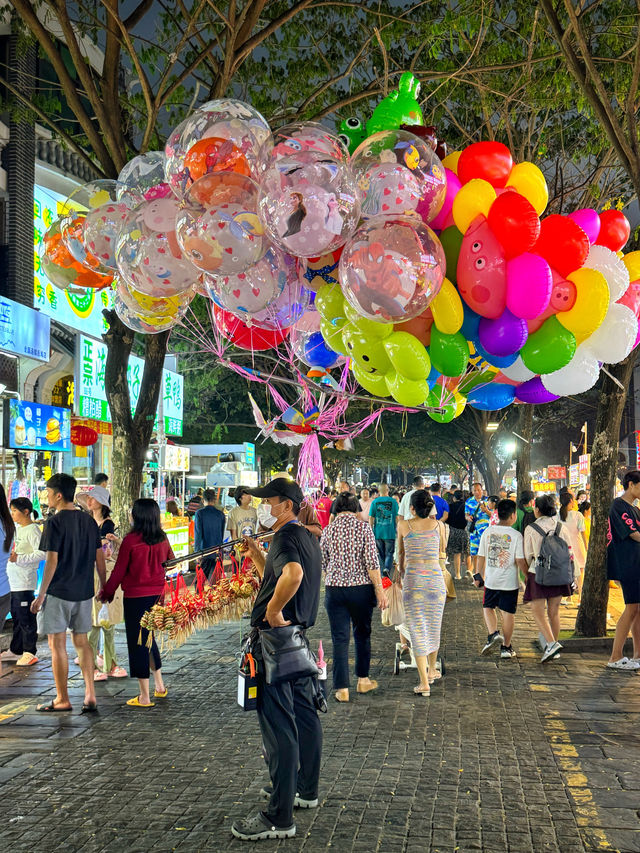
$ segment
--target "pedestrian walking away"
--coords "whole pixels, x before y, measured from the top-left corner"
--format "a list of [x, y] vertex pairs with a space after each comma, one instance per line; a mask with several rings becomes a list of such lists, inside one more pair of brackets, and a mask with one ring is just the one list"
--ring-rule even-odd
[[370, 507], [369, 521], [373, 530], [380, 563], [380, 570], [391, 579], [393, 572], [394, 552], [396, 540], [397, 519], [399, 512], [398, 504], [389, 494], [389, 486], [383, 483], [380, 487], [380, 495], [373, 500]]
[[321, 541], [322, 565], [325, 575], [326, 598], [325, 605], [330, 624], [333, 647], [333, 684], [336, 701], [348, 702], [350, 685], [348, 656], [350, 631], [353, 626], [357, 683], [357, 693], [366, 693], [378, 688], [378, 683], [369, 677], [371, 653], [371, 632], [372, 614], [376, 604], [382, 611], [386, 606], [386, 598], [383, 590], [376, 541], [370, 525], [359, 517], [358, 500], [349, 494], [343, 494], [336, 500], [336, 518], [323, 534]]
[[[618, 621], [608, 668], [620, 670], [633, 670], [640, 669], [640, 512], [634, 505], [634, 501], [640, 499], [640, 471], [635, 470], [626, 473], [623, 481], [624, 493], [613, 501], [609, 514], [609, 538], [607, 550], [607, 566], [608, 578], [619, 582], [622, 589], [625, 607]], [[624, 645], [630, 631], [633, 638], [633, 655], [631, 659], [623, 655]]]
[[90, 515], [77, 508], [74, 503], [77, 481], [67, 474], [60, 473], [52, 476], [47, 482], [48, 507], [56, 509], [55, 515], [47, 521], [39, 549], [46, 552], [45, 569], [38, 596], [31, 604], [32, 612], [37, 613], [43, 609], [41, 632], [47, 634], [52, 657], [52, 666], [56, 688], [56, 697], [50, 702], [36, 706], [38, 712], [59, 712], [72, 710], [68, 690], [68, 659], [66, 643], [66, 632], [70, 627], [85, 685], [85, 694], [82, 713], [97, 712], [94, 682], [94, 658], [87, 636], [92, 626], [92, 607], [94, 596], [94, 570], [98, 572], [100, 583], [104, 585], [106, 578], [105, 559], [98, 525]]
[[[322, 728], [315, 705], [316, 683], [311, 675], [267, 684], [259, 642], [255, 649], [258, 667], [257, 680], [257, 711], [271, 783], [262, 790], [268, 798], [267, 808], [243, 820], [236, 820], [231, 827], [234, 837], [252, 841], [296, 836], [296, 826], [293, 819], [293, 807], [317, 808], [322, 742]], [[282, 477], [272, 480], [264, 487], [250, 490], [251, 494], [262, 499], [257, 517], [263, 526], [275, 531], [267, 555], [254, 539], [246, 539], [248, 552], [262, 580], [251, 616], [251, 625], [258, 635], [261, 630], [295, 625], [305, 629], [312, 627], [316, 620], [320, 593], [322, 557], [318, 538], [297, 521], [304, 494], [295, 482]]]
[[453, 495], [453, 500], [449, 508], [449, 513], [446, 520], [449, 530], [446, 552], [448, 557], [453, 560], [454, 576], [457, 580], [461, 580], [461, 563], [464, 559], [467, 575], [471, 575], [471, 559], [469, 551], [469, 534], [467, 528], [468, 523], [466, 517], [464, 496], [462, 491], [456, 490]]
[[[194, 549], [200, 551], [223, 544], [226, 519], [223, 512], [215, 506], [216, 492], [212, 489], [206, 489], [204, 493], [205, 506], [195, 512], [194, 521]], [[213, 573], [216, 565], [216, 555], [202, 558], [201, 564], [204, 572], [209, 576]], [[246, 519], [250, 514], [253, 518], [253, 513], [247, 513], [235, 517], [233, 523], [240, 525], [244, 523], [248, 530], [248, 523]], [[255, 533], [255, 522], [250, 532]], [[241, 502], [247, 499], [240, 496]], [[237, 505], [242, 508], [242, 502]]]
[[[490, 526], [483, 532], [480, 542], [478, 556], [478, 573], [474, 581], [476, 586], [484, 586], [483, 613], [488, 632], [487, 641], [480, 654], [487, 655], [500, 644], [500, 658], [510, 659], [516, 656], [512, 646], [512, 641], [519, 588], [519, 571], [526, 573], [528, 569], [524, 556], [524, 542], [522, 534], [513, 528], [516, 517], [516, 505], [514, 501], [506, 499], [497, 502], [498, 523]], [[500, 610], [502, 621], [502, 635], [498, 629], [496, 610]]]
[[416, 490], [410, 500], [411, 521], [401, 520], [398, 525], [399, 565], [402, 581], [405, 624], [409, 631], [413, 651], [420, 678], [419, 684], [414, 688], [414, 692], [426, 696], [430, 696], [430, 685], [441, 676], [436, 667], [443, 613], [446, 600], [446, 587], [439, 560], [440, 554], [444, 549], [443, 526], [436, 519], [436, 508], [431, 496], [425, 490]]
[[149, 644], [149, 632], [139, 624], [143, 614], [156, 604], [164, 591], [165, 577], [164, 562], [175, 558], [161, 524], [160, 510], [157, 503], [150, 499], [138, 499], [132, 507], [133, 526], [131, 531], [122, 541], [113, 571], [99, 594], [99, 601], [112, 601], [120, 585], [124, 598], [124, 616], [131, 677], [139, 679], [139, 695], [128, 700], [127, 705], [134, 707], [150, 708], [154, 706], [150, 694], [150, 673], [154, 676], [154, 698], [165, 699], [168, 692], [161, 673], [162, 661], [154, 636]]

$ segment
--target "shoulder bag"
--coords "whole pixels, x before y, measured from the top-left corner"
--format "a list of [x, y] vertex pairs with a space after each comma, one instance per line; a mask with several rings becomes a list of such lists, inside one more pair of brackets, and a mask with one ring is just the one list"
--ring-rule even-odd
[[260, 642], [266, 683], [270, 685], [305, 677], [318, 676], [319, 672], [315, 657], [309, 646], [304, 629], [299, 624], [259, 630]]

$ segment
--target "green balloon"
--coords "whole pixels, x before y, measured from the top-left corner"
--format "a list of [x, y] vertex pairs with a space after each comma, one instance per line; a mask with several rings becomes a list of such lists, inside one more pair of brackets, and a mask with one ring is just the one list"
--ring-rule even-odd
[[367, 373], [356, 363], [352, 361], [351, 368], [355, 378], [361, 386], [375, 396], [380, 397], [385, 397], [389, 396], [389, 391], [384, 374], [373, 374]]
[[367, 137], [379, 131], [399, 128], [402, 124], [411, 125], [424, 125], [423, 115], [418, 99], [420, 83], [411, 72], [404, 72], [400, 78], [398, 89], [393, 91], [376, 106], [366, 126]]
[[401, 405], [409, 408], [423, 404], [429, 393], [428, 383], [424, 380], [417, 381], [409, 379], [394, 371], [390, 371], [386, 376], [386, 382], [388, 389], [388, 393]]
[[364, 317], [360, 314], [345, 299], [344, 306], [344, 314], [349, 322], [360, 332], [367, 335], [373, 339], [380, 340], [387, 337], [393, 330], [393, 324], [391, 323], [374, 321]]
[[458, 258], [463, 238], [462, 233], [454, 226], [450, 226], [442, 231], [440, 235], [440, 241], [444, 250], [446, 259], [446, 276], [453, 284], [457, 284], [457, 268]]
[[409, 332], [396, 331], [383, 341], [384, 348], [395, 370], [401, 375], [412, 380], [425, 380], [429, 374], [431, 367], [429, 356], [423, 344]]
[[344, 297], [341, 288], [337, 285], [329, 285], [318, 288], [314, 303], [316, 309], [325, 320], [332, 322], [340, 319], [344, 320], [345, 316]]
[[320, 325], [320, 331], [324, 340], [329, 348], [344, 355], [346, 354], [346, 348], [342, 338], [342, 334], [346, 321], [344, 320], [336, 320], [332, 322], [321, 318]]
[[448, 377], [454, 377], [461, 376], [466, 369], [469, 358], [469, 345], [461, 331], [454, 334], [445, 334], [439, 331], [434, 323], [431, 330], [431, 340], [429, 353], [432, 365], [438, 372]]
[[453, 399], [443, 402], [441, 398], [442, 390], [441, 388], [431, 390], [425, 402], [425, 405], [443, 409], [443, 413], [435, 412], [427, 412], [428, 416], [437, 423], [449, 423], [456, 417], [456, 401]]
[[520, 353], [524, 365], [530, 370], [537, 374], [544, 374], [553, 372], [560, 369], [569, 363], [575, 353], [577, 347], [575, 336], [560, 323], [555, 315], [547, 319], [543, 325], [535, 332], [529, 336]]

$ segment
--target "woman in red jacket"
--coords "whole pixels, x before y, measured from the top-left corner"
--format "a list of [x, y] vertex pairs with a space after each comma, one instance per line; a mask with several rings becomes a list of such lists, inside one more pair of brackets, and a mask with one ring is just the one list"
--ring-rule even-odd
[[155, 704], [150, 698], [149, 687], [150, 669], [154, 674], [154, 698], [165, 698], [168, 692], [162, 679], [160, 654], [154, 638], [149, 650], [147, 643], [149, 632], [140, 626], [140, 620], [144, 613], [157, 603], [164, 590], [165, 578], [164, 561], [173, 559], [174, 555], [161, 525], [160, 511], [157, 503], [150, 499], [140, 499], [134, 502], [132, 512], [133, 526], [131, 532], [122, 541], [115, 566], [105, 586], [99, 596], [101, 600], [111, 600], [118, 586], [122, 586], [124, 598], [124, 617], [129, 657], [130, 675], [138, 678], [140, 687], [139, 695], [127, 701], [129, 706], [150, 708]]

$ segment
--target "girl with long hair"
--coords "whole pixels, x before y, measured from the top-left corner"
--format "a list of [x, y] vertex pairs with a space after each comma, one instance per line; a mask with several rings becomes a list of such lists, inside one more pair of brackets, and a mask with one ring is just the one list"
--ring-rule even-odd
[[[0, 541], [2, 545], [0, 549], [0, 632], [2, 630], [11, 606], [11, 590], [7, 570], [7, 566], [15, 534], [15, 525], [7, 503], [4, 487], [0, 483]], [[0, 674], [2, 671], [2, 664], [0, 659]]]
[[40, 563], [47, 555], [40, 549], [41, 531], [34, 520], [38, 515], [27, 497], [19, 497], [12, 500], [10, 507], [11, 516], [15, 524], [15, 535], [14, 546], [8, 560], [7, 569], [11, 590], [11, 610], [13, 621], [13, 633], [9, 652], [4, 654], [6, 658], [15, 660], [16, 666], [28, 666], [37, 663], [36, 649], [37, 639], [37, 616], [31, 612], [31, 603], [34, 599], [37, 585], [37, 573]]
[[585, 518], [578, 510], [578, 505], [571, 492], [565, 492], [560, 497], [560, 508], [559, 515], [570, 535], [576, 575], [578, 599], [581, 598], [582, 587], [588, 546]]

